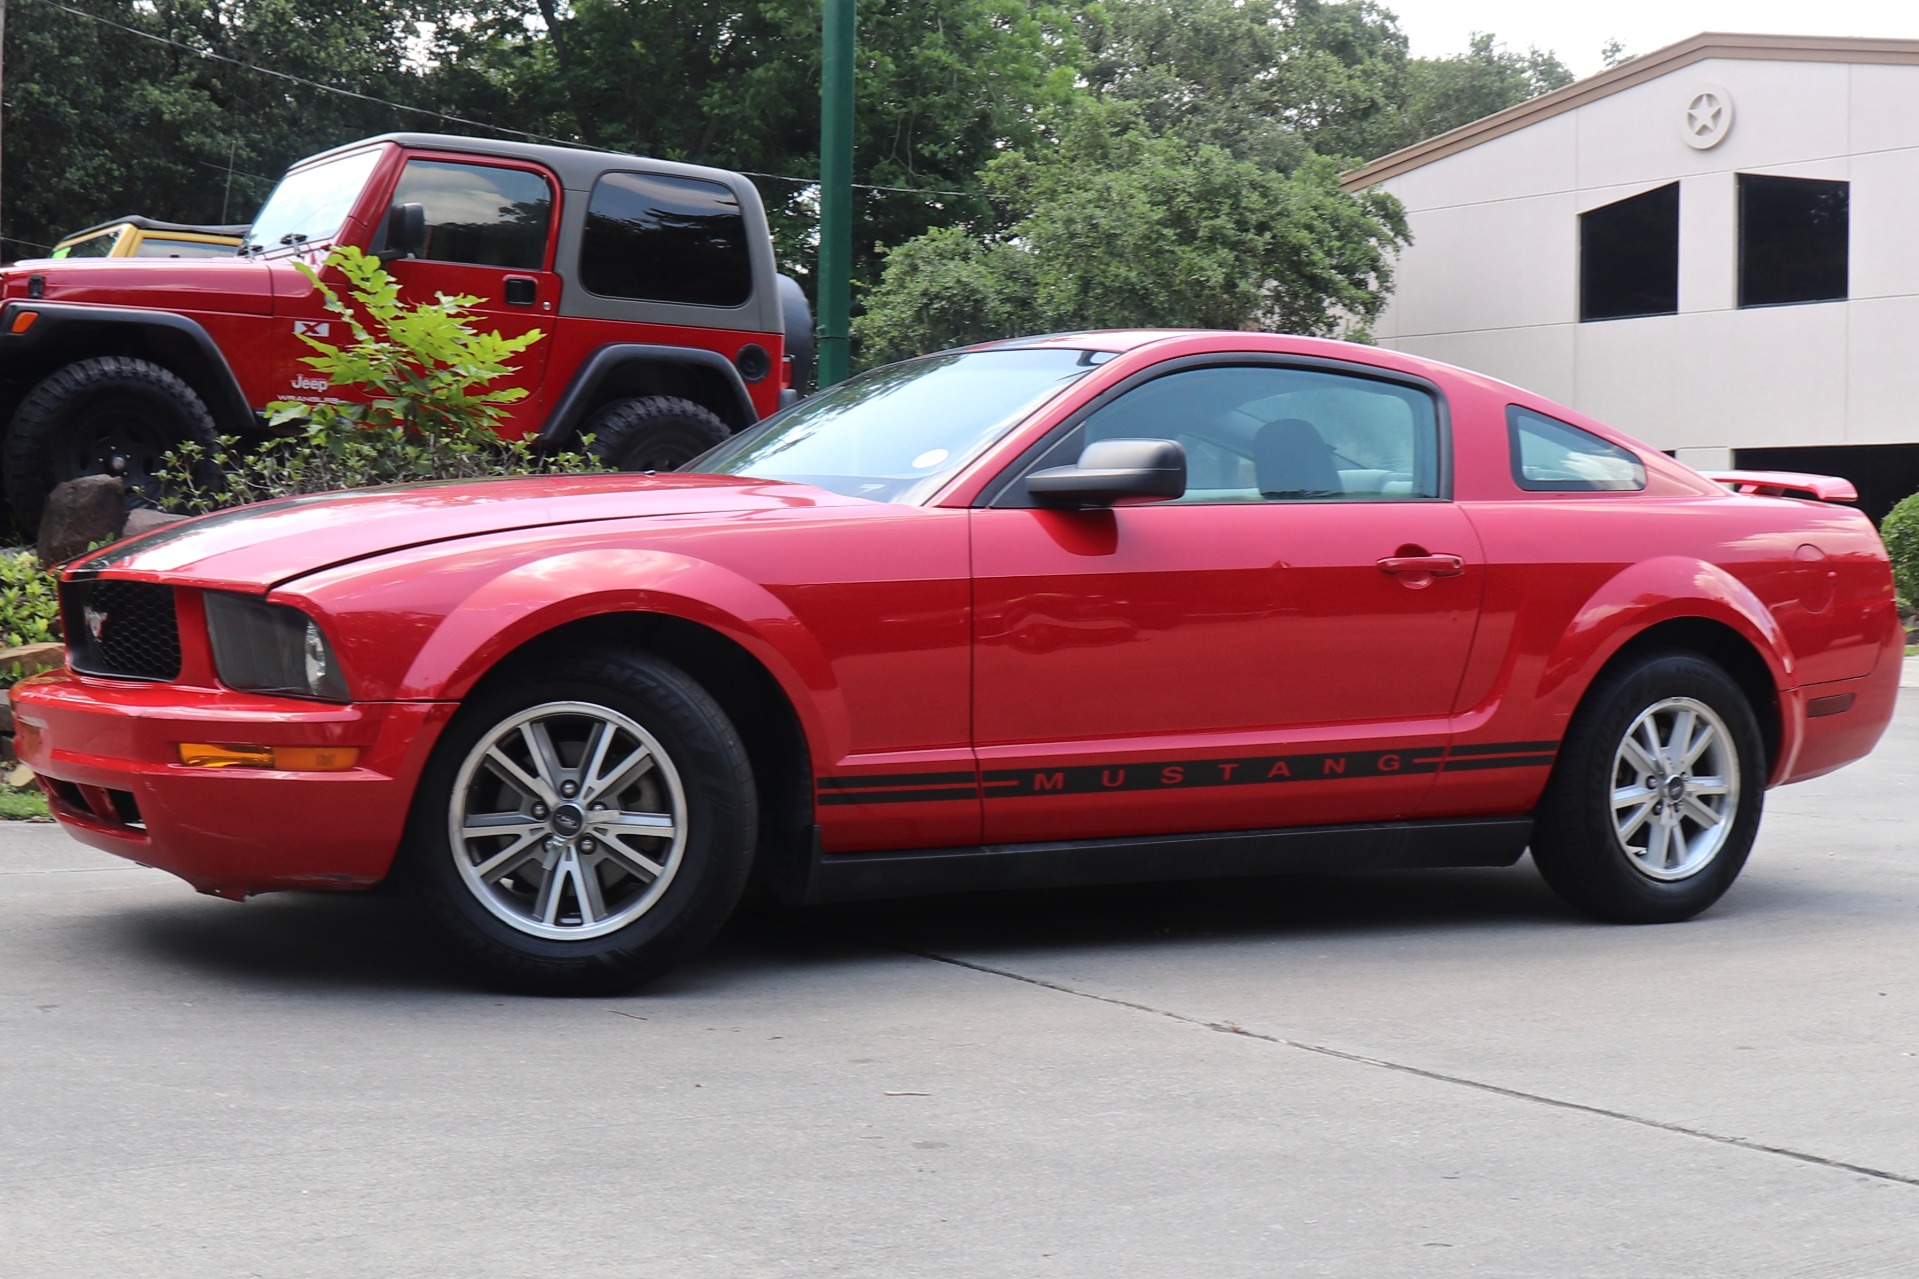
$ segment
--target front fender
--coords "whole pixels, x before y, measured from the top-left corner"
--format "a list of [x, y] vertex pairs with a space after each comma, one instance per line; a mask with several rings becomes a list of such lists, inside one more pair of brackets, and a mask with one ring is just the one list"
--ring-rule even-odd
[[[327, 573], [275, 592], [274, 598], [305, 605], [336, 619], [345, 632], [350, 675], [363, 674], [377, 696], [394, 700], [458, 701], [500, 662], [526, 644], [569, 623], [620, 614], [670, 616], [706, 627], [738, 643], [770, 672], [796, 710], [810, 742], [841, 754], [850, 738], [847, 712], [834, 668], [818, 640], [792, 610], [768, 590], [718, 565], [666, 550], [602, 546], [561, 551], [513, 563], [467, 583], [464, 592], [421, 604], [432, 612], [405, 614], [396, 594], [420, 583], [418, 561], [369, 574], [365, 565], [344, 573]], [[360, 653], [399, 661], [391, 669], [355, 672], [350, 659]], [[409, 629], [423, 639], [409, 654], [395, 654]], [[459, 575], [462, 566], [448, 564], [447, 573]]]

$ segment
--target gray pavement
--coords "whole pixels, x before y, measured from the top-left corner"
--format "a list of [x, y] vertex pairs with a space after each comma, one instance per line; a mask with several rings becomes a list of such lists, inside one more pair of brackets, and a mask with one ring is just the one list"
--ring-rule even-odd
[[1569, 919], [1530, 870], [1388, 874], [880, 904], [735, 924], [709, 956], [646, 994], [614, 1000], [540, 1002], [463, 987], [393, 899], [288, 897], [231, 905], [79, 847], [47, 827], [0, 830], [0, 1276], [1185, 1276], [1850, 1276], [1919, 1274], [1919, 698], [1909, 690], [1892, 733], [1872, 760], [1774, 794], [1753, 863], [1721, 906], [1689, 925], [1634, 930]]

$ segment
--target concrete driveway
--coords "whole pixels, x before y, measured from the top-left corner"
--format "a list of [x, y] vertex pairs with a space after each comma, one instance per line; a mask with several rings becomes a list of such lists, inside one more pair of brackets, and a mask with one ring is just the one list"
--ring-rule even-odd
[[738, 922], [705, 960], [644, 995], [612, 1001], [537, 1001], [462, 986], [395, 900], [286, 897], [235, 906], [81, 848], [49, 828], [0, 829], [0, 1273], [24, 1276], [1001, 1276], [1857, 1276], [1919, 1272], [1919, 695], [1912, 691], [1878, 755], [1835, 776], [1774, 793], [1754, 861], [1723, 904], [1689, 925], [1634, 930], [1567, 918], [1530, 870], [1402, 874], [958, 899]]

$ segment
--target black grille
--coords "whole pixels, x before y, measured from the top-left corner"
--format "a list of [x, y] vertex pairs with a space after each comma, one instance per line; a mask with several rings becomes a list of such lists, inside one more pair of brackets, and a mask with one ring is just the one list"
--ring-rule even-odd
[[169, 680], [178, 677], [181, 662], [174, 592], [171, 587], [149, 583], [94, 579], [65, 583], [62, 587], [62, 612], [70, 662], [75, 670], [90, 674], [134, 679]]

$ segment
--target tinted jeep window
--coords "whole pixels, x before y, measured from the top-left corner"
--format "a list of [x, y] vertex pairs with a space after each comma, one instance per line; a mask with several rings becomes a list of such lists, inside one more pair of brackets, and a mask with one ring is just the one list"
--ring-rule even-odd
[[418, 203], [424, 207], [428, 238], [421, 259], [533, 271], [543, 269], [553, 202], [547, 180], [531, 171], [439, 161], [415, 160], [408, 163], [392, 197], [393, 204]]
[[1646, 488], [1646, 470], [1638, 457], [1624, 448], [1570, 425], [1514, 405], [1507, 408], [1514, 480], [1523, 491], [1634, 491]]
[[587, 290], [603, 296], [713, 306], [738, 306], [749, 298], [753, 279], [744, 218], [732, 193], [720, 183], [665, 175], [627, 172], [606, 174], [597, 181], [590, 197], [580, 255], [580, 280]]

